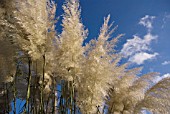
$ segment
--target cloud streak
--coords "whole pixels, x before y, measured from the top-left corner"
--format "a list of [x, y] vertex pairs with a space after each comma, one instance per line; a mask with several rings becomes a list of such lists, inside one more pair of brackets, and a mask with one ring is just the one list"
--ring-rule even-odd
[[161, 27], [163, 29], [166, 25], [167, 21], [169, 21], [170, 19], [170, 14], [169, 14], [165, 12], [165, 14], [162, 20], [163, 22], [163, 23]]
[[154, 16], [145, 15], [144, 17], [140, 19], [139, 24], [144, 26], [145, 27], [146, 27], [150, 32], [153, 27], [152, 24], [153, 23], [153, 19], [157, 18]]
[[161, 64], [164, 65], [169, 65], [170, 63], [170, 61], [165, 61]]

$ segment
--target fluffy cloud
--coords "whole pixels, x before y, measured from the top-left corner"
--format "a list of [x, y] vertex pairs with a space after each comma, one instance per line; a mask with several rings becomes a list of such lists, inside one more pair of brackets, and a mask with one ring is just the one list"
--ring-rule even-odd
[[121, 51], [121, 53], [124, 57], [128, 57], [134, 55], [134, 54], [146, 51], [151, 51], [150, 46], [149, 48], [151, 41], [152, 41], [156, 39], [158, 37], [153, 35], [149, 33], [145, 35], [143, 39], [138, 36], [134, 35], [135, 36], [131, 39], [128, 39], [126, 43], [124, 45]]
[[142, 53], [137, 53], [129, 59], [130, 62], [135, 63], [139, 65], [144, 63], [144, 61], [153, 59], [159, 54], [157, 53], [151, 54], [144, 52], [140, 52]]
[[[151, 51], [150, 45], [153, 40], [158, 39], [156, 38], [158, 37], [153, 35], [149, 33], [147, 34], [143, 37], [143, 39], [138, 36], [135, 35], [132, 39], [128, 39], [126, 43], [124, 45], [120, 53], [126, 58], [129, 58], [129, 61], [133, 63], [135, 63], [139, 65], [144, 63], [146, 60], [150, 60], [155, 58], [158, 54], [159, 53], [154, 52], [156, 53], [151, 53]], [[150, 53], [148, 53], [149, 51]]]
[[159, 54], [155, 52], [151, 52], [151, 50], [150, 45], [153, 40], [157, 39], [158, 36], [156, 35], [151, 34], [151, 28], [153, 28], [152, 25], [153, 20], [155, 17], [156, 16], [152, 16], [146, 15], [145, 17], [141, 18], [139, 24], [142, 25], [147, 28], [148, 32], [147, 34], [142, 37], [142, 38], [136, 35], [134, 35], [132, 39], [128, 39], [126, 43], [124, 44], [122, 49], [120, 53], [126, 58], [129, 58], [129, 61], [133, 63], [135, 63], [139, 65], [144, 63], [144, 61], [153, 59]]
[[151, 30], [153, 28], [152, 23], [153, 23], [153, 19], [157, 17], [153, 16], [145, 15], [144, 17], [140, 19], [139, 24], [144, 26], [145, 27], [149, 30]]
[[162, 64], [162, 65], [166, 65], [170, 64], [170, 61], [164, 61]]

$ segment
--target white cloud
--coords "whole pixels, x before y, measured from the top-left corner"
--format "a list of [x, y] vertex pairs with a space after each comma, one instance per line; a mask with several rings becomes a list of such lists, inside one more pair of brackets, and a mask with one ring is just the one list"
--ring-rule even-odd
[[126, 43], [124, 44], [122, 49], [120, 53], [126, 58], [129, 58], [129, 62], [130, 61], [133, 63], [135, 63], [139, 65], [144, 63], [144, 61], [153, 59], [159, 54], [155, 52], [151, 52], [151, 50], [150, 45], [153, 40], [157, 39], [158, 36], [156, 35], [151, 34], [152, 22], [155, 17], [156, 16], [152, 16], [146, 15], [145, 17], [141, 18], [139, 24], [144, 26], [148, 29], [148, 33], [147, 34], [143, 36], [143, 38], [140, 37], [136, 35], [134, 35], [132, 39], [128, 39]]
[[161, 76], [157, 76], [154, 81], [154, 83], [158, 83], [160, 81], [165, 78], [170, 77], [170, 73], [166, 73], [168, 74], [165, 74]]
[[156, 39], [158, 37], [153, 35], [149, 33], [145, 35], [143, 39], [138, 36], [134, 35], [133, 39], [128, 39], [127, 41], [124, 45], [121, 51], [121, 55], [122, 53], [124, 57], [128, 57], [135, 54], [136, 53], [137, 53], [145, 51], [149, 51], [151, 50], [149, 46], [150, 46], [151, 41]]
[[153, 35], [149, 33], [145, 35], [143, 39], [138, 36], [135, 35], [133, 38], [134, 39], [128, 39], [126, 43], [124, 45], [120, 53], [126, 58], [130, 57], [129, 58], [129, 62], [130, 61], [133, 63], [137, 63], [139, 65], [145, 63], [143, 62], [149, 59], [153, 59], [159, 54], [157, 53], [150, 54], [145, 52], [151, 51], [150, 46], [151, 42], [156, 39], [158, 39], [156, 38], [158, 37]]
[[170, 64], [170, 61], [164, 61], [162, 64], [162, 65], [166, 65]]
[[152, 23], [153, 23], [153, 19], [157, 17], [153, 16], [145, 15], [144, 17], [140, 19], [139, 24], [144, 26], [145, 27], [149, 30], [151, 30], [153, 28]]
[[140, 52], [142, 53], [137, 53], [129, 59], [130, 62], [135, 63], [139, 65], [144, 63], [144, 61], [153, 59], [159, 54], [157, 53], [151, 54], [144, 52]]

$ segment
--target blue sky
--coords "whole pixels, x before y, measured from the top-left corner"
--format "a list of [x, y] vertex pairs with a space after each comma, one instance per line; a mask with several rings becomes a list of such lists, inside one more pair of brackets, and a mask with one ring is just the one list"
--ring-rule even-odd
[[[142, 73], [146, 73], [152, 71], [156, 72], [160, 72], [160, 76], [170, 73], [170, 0], [80, 0], [80, 2], [82, 13], [82, 21], [86, 28], [88, 29], [89, 33], [88, 37], [86, 41], [88, 42], [91, 38], [96, 38], [99, 33], [100, 28], [103, 22], [103, 18], [110, 14], [111, 16], [111, 22], [115, 21], [114, 22], [114, 26], [119, 25], [117, 31], [112, 35], [115, 36], [122, 33], [126, 35], [121, 38], [117, 46], [117, 50], [122, 53], [129, 55], [125, 59], [132, 62], [132, 66], [144, 66]], [[65, 0], [57, 0], [58, 8], [57, 15], [60, 15], [62, 13], [61, 6]], [[127, 50], [127, 48], [133, 48], [132, 50]], [[123, 46], [128, 45], [125, 47]]]

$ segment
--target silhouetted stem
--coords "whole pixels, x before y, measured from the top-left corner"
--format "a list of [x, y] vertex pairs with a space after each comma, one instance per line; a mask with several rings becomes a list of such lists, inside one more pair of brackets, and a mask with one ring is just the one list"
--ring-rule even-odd
[[26, 105], [26, 107], [25, 112], [28, 107], [28, 114], [29, 112], [29, 103], [30, 93], [31, 79], [31, 58], [29, 56], [28, 61], [29, 70], [28, 73], [28, 79], [27, 92]]
[[13, 86], [14, 96], [14, 114], [16, 114], [16, 87], [17, 75], [19, 67], [19, 62], [16, 69], [16, 72], [14, 78]]
[[41, 93], [40, 106], [41, 104], [40, 108], [41, 106], [40, 111], [41, 114], [45, 113], [44, 110], [44, 100], [43, 96], [44, 84], [44, 80], [45, 76], [44, 78], [45, 72], [45, 55], [43, 55], [43, 77], [41, 87]]
[[8, 93], [9, 93], [8, 89], [8, 85], [9, 84], [5, 83], [5, 88], [7, 92], [6, 93], [6, 113], [10, 114], [9, 113], [9, 98]]

